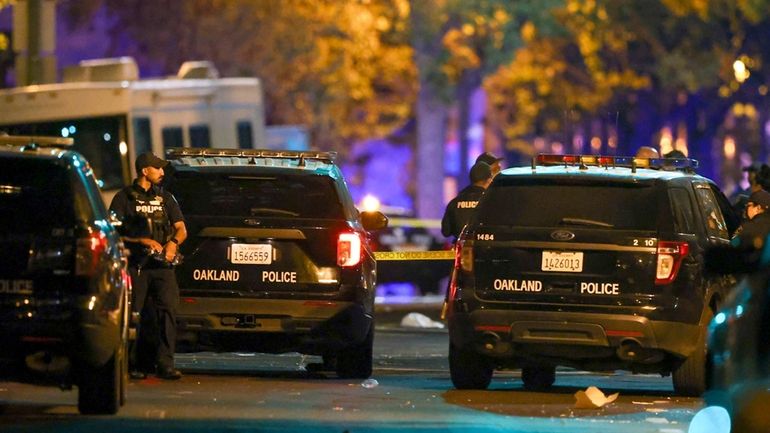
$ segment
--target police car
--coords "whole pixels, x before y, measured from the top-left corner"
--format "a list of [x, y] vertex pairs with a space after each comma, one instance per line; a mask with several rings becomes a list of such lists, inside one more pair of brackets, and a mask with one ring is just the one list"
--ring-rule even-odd
[[127, 341], [129, 337], [130, 285], [123, 245], [103, 202], [91, 166], [81, 155], [65, 148], [73, 144], [70, 138], [0, 136], [0, 348], [0, 375], [14, 379], [52, 382], [67, 388], [74, 384], [79, 388], [78, 409], [83, 414], [115, 414], [125, 401], [127, 377]]
[[673, 376], [674, 390], [683, 395], [698, 395], [704, 391], [706, 374], [706, 327], [730, 287], [731, 279], [704, 272], [703, 253], [708, 246], [727, 244], [738, 223], [726, 198], [712, 181], [693, 173], [698, 161], [569, 155], [539, 155], [530, 166], [501, 171], [480, 201], [474, 218], [460, 238], [446, 307], [449, 322], [451, 379], [457, 388], [487, 388], [496, 369], [521, 368], [525, 389], [546, 389], [554, 383], [556, 366], [602, 371], [617, 369]]
[[184, 148], [171, 150], [166, 154], [171, 163], [167, 173], [167, 186], [180, 203], [190, 236], [181, 248], [185, 260], [177, 269], [181, 300], [178, 316], [178, 339], [180, 348], [224, 350], [245, 350], [276, 353], [291, 351], [323, 356], [325, 369], [334, 369], [339, 377], [366, 378], [372, 372], [373, 313], [377, 264], [369, 247], [367, 231], [385, 227], [388, 219], [380, 212], [359, 213], [354, 206], [341, 172], [333, 161], [335, 154], [330, 152], [292, 152], [286, 151]]

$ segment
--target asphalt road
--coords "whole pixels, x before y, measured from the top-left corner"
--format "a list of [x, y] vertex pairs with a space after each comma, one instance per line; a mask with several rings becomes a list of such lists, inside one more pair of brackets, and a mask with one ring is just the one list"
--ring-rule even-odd
[[[702, 400], [674, 396], [670, 378], [614, 372], [596, 374], [564, 369], [558, 370], [555, 386], [547, 393], [524, 392], [518, 371], [497, 373], [488, 391], [460, 391], [452, 389], [446, 355], [448, 342], [446, 331], [411, 331], [378, 329], [375, 344], [375, 370], [371, 381], [337, 379], [334, 374], [309, 373], [304, 366], [319, 359], [296, 354], [266, 355], [250, 353], [204, 353], [178, 355], [178, 365], [186, 374], [179, 382], [165, 382], [152, 378], [130, 383], [127, 404], [116, 416], [81, 416], [76, 413], [76, 392], [63, 392], [55, 388], [0, 381], [0, 431], [5, 432], [281, 432], [446, 431], [481, 432], [624, 432], [687, 433], [694, 415], [702, 406]], [[617, 401], [599, 409], [576, 409], [574, 393], [593, 385], [608, 394], [620, 392]], [[698, 429], [692, 433], [710, 433], [718, 431]]]

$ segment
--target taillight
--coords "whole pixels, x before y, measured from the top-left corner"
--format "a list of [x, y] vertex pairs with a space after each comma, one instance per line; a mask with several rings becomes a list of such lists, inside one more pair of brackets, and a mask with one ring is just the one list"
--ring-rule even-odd
[[450, 279], [450, 283], [447, 296], [447, 304], [451, 306], [452, 302], [457, 298], [457, 282], [458, 274], [460, 271], [462, 259], [463, 243], [458, 241], [455, 245], [455, 256], [454, 265]]
[[689, 246], [687, 242], [659, 241], [657, 249], [657, 267], [655, 284], [660, 285], [669, 284], [675, 280], [682, 261], [689, 251]]
[[455, 245], [455, 262], [449, 282], [449, 292], [447, 295], [447, 300], [451, 306], [451, 302], [458, 298], [457, 287], [457, 280], [459, 277], [461, 271], [469, 272], [473, 270], [473, 242], [460, 238]]
[[337, 264], [342, 267], [350, 267], [358, 265], [361, 260], [361, 239], [359, 233], [344, 232], [346, 233], [340, 233], [337, 242]]
[[473, 242], [463, 241], [458, 242], [459, 256], [459, 261], [460, 267], [463, 271], [470, 272], [473, 270], [473, 262], [474, 258], [473, 251]]
[[103, 232], [97, 230], [89, 233], [86, 237], [77, 240], [76, 258], [75, 269], [75, 274], [81, 276], [94, 276], [99, 264], [100, 256], [107, 250], [107, 239]]

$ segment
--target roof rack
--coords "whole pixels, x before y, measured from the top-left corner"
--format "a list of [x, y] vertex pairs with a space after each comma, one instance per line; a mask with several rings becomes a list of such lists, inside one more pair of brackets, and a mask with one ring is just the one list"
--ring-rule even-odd
[[337, 152], [296, 151], [258, 149], [223, 149], [201, 148], [171, 148], [166, 151], [166, 157], [169, 159], [178, 159], [188, 157], [217, 157], [240, 158], [265, 158], [288, 159], [298, 159], [300, 166], [304, 165], [304, 160], [311, 159], [329, 163], [333, 163], [337, 155]]
[[68, 138], [52, 136], [33, 136], [11, 135], [0, 134], [0, 144], [16, 146], [22, 146], [22, 151], [33, 150], [40, 148], [46, 148], [51, 147], [55, 148], [59, 147], [70, 147], [74, 145], [74, 141], [73, 138]]
[[631, 168], [633, 173], [638, 168], [645, 168], [669, 170], [680, 170], [686, 172], [693, 172], [698, 166], [698, 161], [690, 158], [643, 158], [628, 156], [577, 155], [577, 154], [566, 155], [554, 154], [538, 154], [532, 161], [532, 168], [534, 171], [537, 165], [546, 166], [562, 165], [566, 166], [577, 166], [581, 169], [586, 169], [590, 166], [596, 166], [608, 168], [614, 168], [618, 167]]

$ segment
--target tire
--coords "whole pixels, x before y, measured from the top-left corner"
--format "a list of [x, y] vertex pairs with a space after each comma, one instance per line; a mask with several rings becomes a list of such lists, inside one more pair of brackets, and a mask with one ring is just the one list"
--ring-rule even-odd
[[470, 349], [464, 348], [459, 348], [450, 342], [449, 353], [449, 363], [451, 379], [456, 389], [476, 389], [480, 390], [487, 389], [491, 381], [494, 370], [488, 358]]
[[521, 373], [521, 377], [525, 389], [532, 391], [541, 391], [549, 389], [555, 381], [555, 367], [533, 367], [523, 367]]
[[713, 312], [708, 311], [705, 320], [701, 326], [696, 349], [687, 359], [672, 372], [672, 379], [674, 390], [678, 395], [696, 397], [700, 396], [706, 391], [707, 379], [707, 346], [706, 342], [707, 334], [707, 325], [713, 316]]
[[372, 373], [373, 353], [374, 327], [374, 323], [372, 323], [368, 332], [364, 340], [360, 343], [353, 345], [342, 350], [338, 353], [336, 361], [336, 373], [338, 377], [346, 379], [365, 379], [370, 377]]
[[81, 366], [78, 381], [78, 409], [81, 414], [110, 415], [117, 413], [121, 399], [122, 363], [123, 352], [119, 347], [110, 359], [104, 365], [97, 367]]

